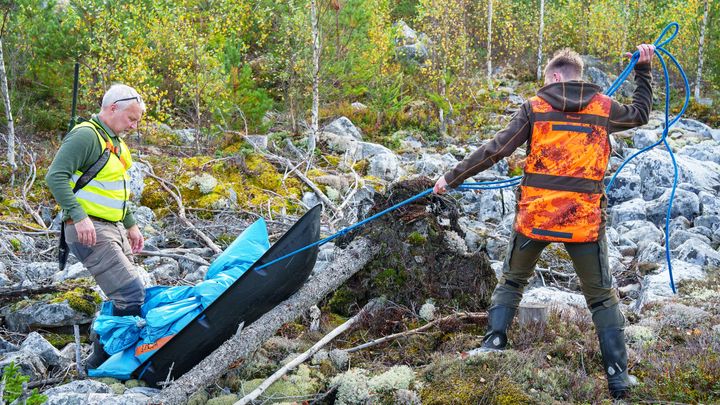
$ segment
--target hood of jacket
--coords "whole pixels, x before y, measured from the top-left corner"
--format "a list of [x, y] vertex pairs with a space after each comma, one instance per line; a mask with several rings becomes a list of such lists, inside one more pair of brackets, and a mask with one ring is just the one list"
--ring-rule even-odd
[[536, 94], [550, 104], [555, 109], [566, 112], [578, 112], [585, 108], [591, 101], [594, 96], [601, 92], [601, 88], [594, 84], [582, 81], [568, 81], [564, 82], [559, 82], [550, 84], [543, 87]]

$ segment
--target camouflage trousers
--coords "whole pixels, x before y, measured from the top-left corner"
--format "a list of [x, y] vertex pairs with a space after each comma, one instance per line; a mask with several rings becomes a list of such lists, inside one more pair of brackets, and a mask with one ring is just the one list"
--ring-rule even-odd
[[[593, 319], [597, 327], [622, 327], [624, 319], [617, 306], [619, 300], [615, 291], [612, 287], [612, 278], [608, 264], [607, 243], [603, 231], [598, 241], [585, 243], [565, 243], [564, 246], [572, 261], [587, 305], [593, 314]], [[492, 300], [492, 306], [505, 306], [513, 308], [517, 308], [522, 298], [523, 291], [533, 274], [537, 262], [542, 252], [551, 242], [532, 240], [521, 234], [514, 232], [511, 238], [503, 269], [503, 274], [493, 293]]]

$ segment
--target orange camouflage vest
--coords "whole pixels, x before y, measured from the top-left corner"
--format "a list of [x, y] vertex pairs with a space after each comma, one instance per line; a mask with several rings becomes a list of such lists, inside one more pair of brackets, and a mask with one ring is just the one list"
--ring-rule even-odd
[[611, 105], [611, 98], [598, 93], [585, 108], [578, 112], [565, 112], [555, 109], [538, 95], [530, 99], [532, 110], [531, 120], [533, 124], [528, 156], [526, 160], [524, 177], [520, 187], [517, 215], [514, 226], [516, 231], [532, 239], [554, 242], [591, 242], [597, 240], [605, 220], [604, 206], [605, 202], [603, 182], [611, 150], [608, 134], [608, 123]]

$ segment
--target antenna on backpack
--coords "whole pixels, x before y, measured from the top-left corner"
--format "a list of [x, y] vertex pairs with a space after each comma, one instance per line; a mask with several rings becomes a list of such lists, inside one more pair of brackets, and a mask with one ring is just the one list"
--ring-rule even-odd
[[79, 62], [76, 62], [74, 66], [74, 76], [73, 87], [72, 104], [71, 115], [68, 129], [68, 133], [75, 125], [77, 120], [76, 113], [77, 102], [79, 78]]

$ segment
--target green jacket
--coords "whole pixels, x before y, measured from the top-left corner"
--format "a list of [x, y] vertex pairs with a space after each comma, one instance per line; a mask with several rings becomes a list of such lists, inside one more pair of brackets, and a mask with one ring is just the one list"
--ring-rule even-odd
[[[87, 127], [79, 127], [72, 130], [64, 139], [45, 177], [48, 187], [63, 211], [63, 220], [70, 218], [76, 223], [88, 216], [75, 197], [70, 186], [70, 180], [73, 174], [77, 171], [85, 172], [101, 156], [105, 146], [100, 144], [94, 131]], [[110, 128], [103, 123], [97, 116], [93, 115], [92, 120], [99, 124], [107, 131], [113, 143], [119, 144], [119, 139]], [[126, 229], [131, 227], [136, 223], [132, 214], [129, 210], [122, 221]]]

